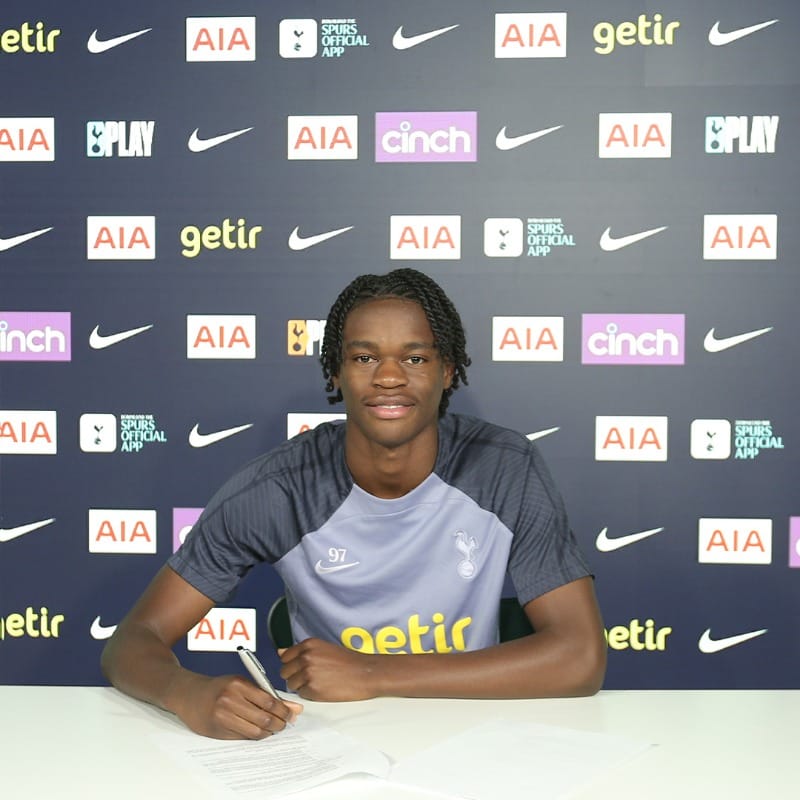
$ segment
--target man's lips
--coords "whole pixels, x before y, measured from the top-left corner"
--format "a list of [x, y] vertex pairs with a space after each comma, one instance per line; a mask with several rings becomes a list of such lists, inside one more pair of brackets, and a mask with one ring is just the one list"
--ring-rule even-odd
[[378, 397], [366, 401], [365, 404], [372, 414], [382, 419], [393, 419], [401, 417], [409, 413], [413, 406], [413, 402], [407, 398], [393, 397]]

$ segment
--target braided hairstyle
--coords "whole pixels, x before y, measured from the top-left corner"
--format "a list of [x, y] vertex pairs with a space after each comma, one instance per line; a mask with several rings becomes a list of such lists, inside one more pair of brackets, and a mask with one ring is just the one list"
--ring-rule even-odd
[[[472, 363], [465, 350], [466, 338], [460, 317], [452, 302], [437, 283], [428, 276], [414, 269], [404, 268], [394, 270], [384, 275], [365, 274], [354, 279], [339, 295], [328, 314], [321, 350], [321, 361], [327, 392], [334, 392], [333, 378], [339, 375], [342, 361], [344, 323], [351, 310], [365, 302], [378, 298], [397, 298], [415, 301], [422, 307], [432, 331], [435, 345], [443, 362], [453, 366], [453, 376], [451, 386], [443, 392], [439, 407], [439, 417], [443, 415], [449, 403], [449, 397], [459, 386], [460, 382], [467, 384], [466, 368]], [[328, 397], [329, 403], [334, 404], [344, 399], [340, 389]]]

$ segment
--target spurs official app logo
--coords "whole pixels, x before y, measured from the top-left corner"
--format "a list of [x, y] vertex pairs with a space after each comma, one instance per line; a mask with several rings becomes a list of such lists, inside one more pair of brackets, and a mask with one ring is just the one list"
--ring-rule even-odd
[[639, 618], [634, 618], [628, 624], [616, 625], [604, 631], [609, 648], [613, 650], [656, 651], [663, 651], [667, 649], [667, 637], [673, 633], [673, 628], [668, 626], [658, 627], [653, 619], [646, 619], [642, 625]]
[[56, 40], [61, 33], [60, 29], [47, 30], [45, 22], [39, 21], [33, 24], [26, 21], [17, 28], [9, 28], [0, 32], [0, 52], [8, 54], [15, 54], [19, 53], [28, 54], [54, 53], [56, 49]]
[[87, 260], [154, 260], [156, 255], [155, 216], [88, 216], [87, 221]]
[[770, 564], [772, 560], [772, 519], [700, 518], [698, 525], [698, 563], [733, 564]]
[[681, 314], [584, 314], [582, 318], [582, 364], [641, 364], [674, 365], [684, 364], [685, 354], [685, 316]]
[[658, 113], [599, 113], [599, 143], [598, 157], [603, 158], [671, 158], [672, 114], [668, 112]]
[[18, 312], [0, 311], [0, 361], [71, 361], [71, 312]]
[[493, 318], [492, 333], [492, 361], [524, 361], [561, 362], [564, 358], [564, 318], [552, 316], [547, 317], [525, 316], [497, 316]]
[[358, 21], [352, 17], [342, 19], [322, 19], [319, 23], [314, 19], [283, 19], [279, 24], [279, 53], [284, 58], [312, 58], [318, 54], [325, 58], [337, 58], [342, 56], [346, 50], [353, 48], [369, 47], [368, 36], [360, 30]]
[[256, 61], [256, 17], [188, 17], [186, 21], [186, 62], [217, 61]]
[[238, 218], [234, 224], [230, 218], [225, 218], [219, 226], [211, 225], [201, 228], [193, 225], [185, 226], [180, 232], [180, 240], [183, 247], [181, 253], [184, 257], [191, 258], [197, 257], [203, 250], [215, 250], [223, 246], [226, 250], [239, 250], [256, 249], [258, 242], [258, 236], [263, 230], [262, 226], [256, 225], [248, 228], [246, 219]]
[[157, 545], [156, 510], [132, 509], [88, 509], [88, 548], [91, 553], [155, 554]]
[[60, 634], [60, 626], [65, 620], [65, 615], [58, 613], [54, 614], [48, 607], [39, 607], [38, 611], [29, 605], [23, 612], [14, 612], [0, 617], [0, 641], [10, 638], [30, 637], [35, 638], [58, 638]]
[[173, 540], [173, 552], [175, 552], [183, 543], [194, 525], [200, 516], [203, 510], [203, 508], [183, 507], [173, 508], [173, 526], [172, 530]]
[[776, 435], [771, 420], [734, 420], [733, 425], [728, 419], [697, 419], [691, 423], [691, 456], [697, 459], [728, 459], [733, 451], [735, 460], [754, 460], [765, 450], [782, 450], [785, 446], [781, 435]]
[[523, 220], [519, 218], [489, 218], [484, 221], [484, 254], [489, 257], [516, 257], [524, 254], [529, 257], [542, 257], [550, 255], [555, 248], [575, 246], [574, 234], [567, 231], [565, 222], [560, 217], [534, 218], [529, 217]]
[[423, 260], [447, 259], [458, 260], [461, 256], [461, 217], [457, 215], [411, 215], [411, 216], [390, 216], [390, 259]]
[[707, 116], [705, 122], [705, 153], [728, 154], [736, 153], [745, 154], [771, 154], [776, 152], [776, 140], [780, 116]]
[[313, 320], [296, 319], [287, 321], [287, 353], [291, 356], [313, 356], [319, 354], [325, 330], [326, 320]]
[[375, 162], [477, 162], [477, 111], [461, 112], [378, 112], [375, 117]]
[[117, 447], [118, 422], [115, 414], [101, 413], [84, 413], [79, 420], [79, 442], [82, 452], [99, 453], [108, 453], [115, 452]]
[[124, 453], [139, 453], [146, 445], [167, 443], [166, 433], [159, 425], [152, 414], [121, 414], [118, 421], [116, 415], [101, 413], [87, 413], [80, 416], [79, 424], [79, 439], [81, 450], [85, 452], [107, 453], [116, 451], [118, 437], [121, 442], [120, 451]]
[[288, 116], [287, 121], [287, 138], [288, 148], [287, 159], [292, 160], [356, 160], [358, 156], [358, 118], [355, 114], [341, 116]]
[[696, 459], [721, 460], [729, 458], [731, 453], [731, 424], [729, 420], [721, 419], [694, 419], [690, 427], [690, 455]]
[[0, 454], [13, 455], [49, 455], [57, 453], [57, 411], [9, 410], [0, 410]]
[[704, 216], [703, 245], [703, 259], [708, 260], [777, 260], [777, 214], [709, 214]]
[[252, 650], [256, 650], [256, 610], [252, 608], [213, 608], [187, 635], [187, 649], [191, 651], [202, 651], [219, 652], [236, 651], [240, 645]]
[[495, 13], [495, 58], [564, 58], [567, 54], [567, 14], [562, 12], [553, 13]]
[[595, 461], [667, 461], [667, 448], [668, 418], [664, 416], [596, 416], [595, 448]]
[[800, 516], [795, 516], [790, 518], [789, 544], [789, 567], [796, 568], [800, 568]]
[[291, 412], [287, 414], [287, 440], [299, 434], [313, 429], [324, 422], [341, 421], [346, 420], [346, 413], [303, 413]]
[[36, 162], [55, 161], [54, 118], [40, 117], [12, 118], [4, 117], [0, 119], [0, 162]]
[[155, 121], [88, 121], [86, 127], [86, 136], [87, 142], [86, 153], [88, 157], [151, 157]]
[[652, 20], [645, 14], [641, 14], [635, 22], [625, 21], [615, 25], [610, 22], [600, 22], [595, 25], [593, 32], [593, 36], [596, 43], [595, 52], [601, 55], [608, 55], [614, 51], [615, 45], [619, 45], [624, 47], [638, 44], [644, 46], [657, 45], [674, 45], [676, 29], [680, 26], [680, 22], [676, 21], [664, 22], [661, 13], [654, 13]]
[[256, 359], [256, 315], [187, 315], [187, 359]]

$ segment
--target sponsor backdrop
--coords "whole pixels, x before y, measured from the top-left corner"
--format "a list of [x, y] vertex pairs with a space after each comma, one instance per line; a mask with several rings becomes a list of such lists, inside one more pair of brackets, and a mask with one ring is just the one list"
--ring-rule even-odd
[[[112, 4], [86, 0], [79, 7], [56, 2], [5, 2], [0, 17], [0, 616], [0, 680], [5, 683], [98, 684], [102, 642], [190, 527], [214, 490], [241, 463], [343, 410], [327, 403], [317, 357], [326, 314], [337, 292], [357, 274], [413, 265], [439, 280], [463, 314], [473, 366], [452, 407], [513, 427], [537, 440], [567, 500], [573, 527], [595, 570], [610, 650], [607, 687], [797, 687], [800, 650], [800, 511], [797, 396], [798, 281], [800, 7], [790, 0], [561, 3], [202, 2]], [[281, 584], [267, 567], [254, 570], [227, 606], [215, 609], [177, 648], [187, 664], [216, 673], [240, 670], [234, 647], [247, 642], [275, 670], [264, 621]]]

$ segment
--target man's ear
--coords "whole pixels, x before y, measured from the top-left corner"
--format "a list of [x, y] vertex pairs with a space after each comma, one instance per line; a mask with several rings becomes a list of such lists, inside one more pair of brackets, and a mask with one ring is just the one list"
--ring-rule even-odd
[[444, 376], [444, 388], [448, 389], [451, 387], [455, 370], [454, 364], [445, 362], [443, 366]]

